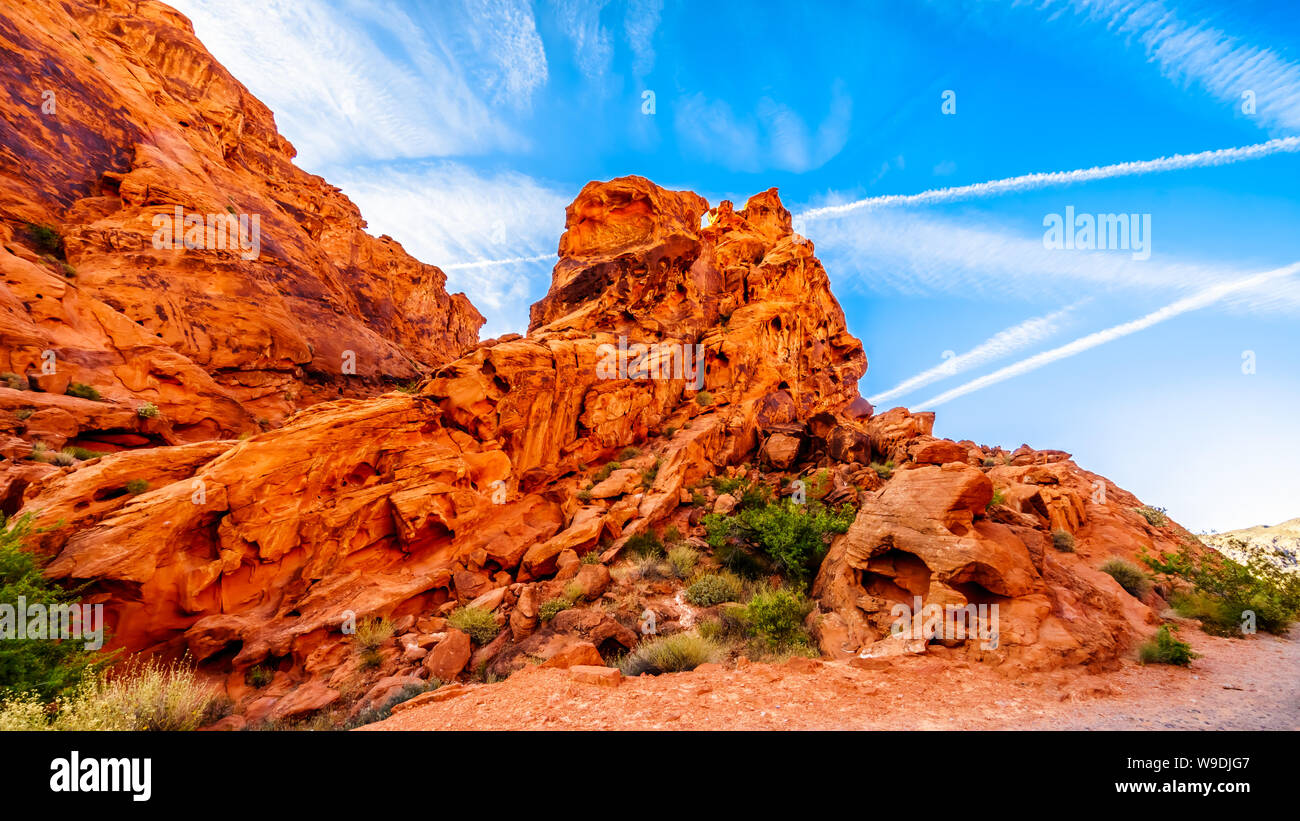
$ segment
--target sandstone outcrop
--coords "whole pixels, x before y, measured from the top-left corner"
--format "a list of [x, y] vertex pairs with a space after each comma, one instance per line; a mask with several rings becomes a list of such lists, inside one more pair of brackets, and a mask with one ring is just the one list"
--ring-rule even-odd
[[[312, 403], [347, 396], [372, 396], [414, 379], [475, 345], [482, 318], [463, 295], [448, 295], [442, 271], [409, 257], [393, 239], [368, 235], [358, 209], [338, 189], [292, 165], [295, 149], [276, 131], [273, 115], [203, 49], [186, 18], [161, 3], [126, 0], [80, 3], [25, 0], [0, 12], [0, 159], [0, 416], [0, 434], [61, 448], [66, 442], [98, 452], [200, 441], [257, 431]], [[211, 224], [244, 217], [247, 253], [215, 231], [201, 231], [200, 247], [157, 248], [158, 217], [173, 217], [177, 210]], [[64, 402], [72, 384], [93, 387], [102, 401]], [[158, 412], [151, 422], [136, 412], [147, 404]]]

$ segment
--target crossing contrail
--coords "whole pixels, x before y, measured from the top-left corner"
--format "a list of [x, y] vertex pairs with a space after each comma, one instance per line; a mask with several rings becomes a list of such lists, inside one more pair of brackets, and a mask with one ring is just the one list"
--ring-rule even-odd
[[1076, 308], [1077, 303], [1044, 316], [1031, 318], [999, 332], [965, 353], [950, 356], [951, 351], [944, 354], [950, 357], [944, 362], [919, 373], [903, 381], [893, 388], [867, 398], [873, 406], [878, 406], [885, 402], [906, 394], [932, 383], [968, 370], [1002, 357], [1045, 339], [1057, 330], [1059, 322]]
[[1138, 319], [1090, 334], [1058, 347], [1038, 354], [978, 378], [939, 395], [916, 407], [930, 409], [970, 393], [1037, 369], [1043, 366], [1072, 356], [1142, 330], [1185, 313], [1208, 306], [1234, 293], [1290, 276], [1300, 271], [1300, 262], [1285, 267], [1208, 287], [1189, 296], [1178, 300]]
[[926, 191], [918, 194], [877, 196], [842, 204], [811, 209], [796, 215], [796, 219], [811, 220], [837, 217], [854, 211], [884, 207], [928, 204], [980, 198], [996, 195], [1117, 177], [1140, 175], [1199, 167], [1220, 166], [1282, 153], [1300, 151], [1300, 137], [1286, 137], [1246, 146], [1170, 156], [1146, 161], [1129, 162], [1068, 171], [1037, 173], [967, 185]]

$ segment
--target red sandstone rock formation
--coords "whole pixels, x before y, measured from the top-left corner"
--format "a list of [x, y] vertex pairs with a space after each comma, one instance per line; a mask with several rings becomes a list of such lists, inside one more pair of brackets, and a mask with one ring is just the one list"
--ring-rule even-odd
[[[328, 398], [375, 395], [459, 355], [475, 343], [483, 319], [463, 295], [447, 295], [443, 272], [408, 256], [394, 240], [367, 235], [358, 209], [336, 188], [292, 165], [295, 149], [276, 131], [272, 114], [206, 52], [185, 17], [159, 3], [124, 0], [78, 3], [26, 0], [0, 12], [0, 272], [0, 372], [17, 376], [0, 386], [0, 435], [59, 447], [68, 442], [99, 451], [228, 437], [276, 423], [297, 409]], [[154, 217], [182, 214], [258, 219], [259, 255], [247, 260], [240, 248], [156, 248]], [[94, 386], [108, 407], [69, 402], [62, 396], [72, 382]], [[134, 411], [149, 402], [161, 411], [148, 425]], [[35, 236], [27, 225], [49, 226], [54, 233]], [[20, 410], [33, 412], [26, 426], [12, 414]]]

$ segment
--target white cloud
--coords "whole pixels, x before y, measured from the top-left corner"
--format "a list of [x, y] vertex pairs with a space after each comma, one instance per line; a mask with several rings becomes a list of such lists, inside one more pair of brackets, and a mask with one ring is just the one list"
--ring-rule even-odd
[[639, 77], [649, 74], [653, 68], [656, 56], [653, 41], [660, 19], [664, 0], [629, 0], [624, 19], [624, 27], [629, 46], [633, 53], [633, 73]]
[[1266, 287], [1274, 282], [1288, 278], [1300, 272], [1300, 262], [1289, 266], [1231, 281], [1216, 284], [1167, 305], [1138, 319], [1093, 333], [1056, 348], [1035, 355], [954, 388], [916, 406], [921, 409], [931, 409], [952, 400], [1121, 338], [1141, 331], [1188, 312], [1209, 306], [1234, 294]]
[[528, 305], [547, 287], [570, 196], [515, 171], [485, 176], [455, 162], [425, 162], [403, 168], [383, 167], [344, 170], [333, 179], [361, 209], [371, 233], [385, 233], [398, 240], [413, 257], [441, 267], [448, 276], [448, 291], [464, 290], [488, 321], [482, 335], [493, 336], [510, 331], [521, 332], [527, 327]]
[[1263, 123], [1291, 130], [1300, 128], [1300, 64], [1286, 60], [1277, 51], [1252, 45], [1204, 23], [1186, 21], [1162, 2], [1133, 2], [1129, 0], [1073, 0], [1074, 10], [1095, 22], [1103, 23], [1117, 35], [1136, 38], [1145, 49], [1149, 61], [1155, 63], [1164, 76], [1179, 84], [1195, 83], [1224, 102], [1234, 104], [1239, 113], [1243, 92], [1250, 90], [1255, 93], [1256, 115]]
[[600, 15], [609, 0], [552, 0], [560, 28], [570, 40], [573, 47], [574, 59], [579, 68], [586, 77], [594, 79], [604, 78], [609, 73], [613, 55], [613, 43], [609, 31], [600, 23]]
[[[199, 36], [215, 57], [275, 113], [279, 129], [297, 146], [303, 166], [317, 170], [334, 163], [470, 154], [526, 148], [526, 142], [489, 106], [489, 100], [523, 104], [546, 77], [544, 54], [526, 8], [515, 3], [467, 0], [468, 6], [440, 4], [416, 19], [391, 2], [354, 0], [341, 7], [287, 0], [267, 0], [253, 4], [218, 2], [214, 0], [174, 0], [173, 5], [190, 17]], [[479, 36], [481, 51], [457, 53], [456, 44]]]
[[699, 93], [687, 95], [676, 102], [674, 124], [683, 148], [695, 155], [737, 171], [755, 172], [773, 168], [801, 173], [820, 167], [841, 151], [847, 141], [851, 124], [852, 100], [838, 81], [832, 88], [829, 112], [815, 132], [811, 132], [802, 118], [789, 106], [767, 97], [759, 99], [753, 116], [738, 116], [726, 102], [710, 99]]
[[888, 390], [870, 397], [869, 401], [875, 406], [909, 393], [934, 382], [939, 381], [1009, 355], [1017, 351], [1035, 344], [1057, 333], [1064, 321], [1077, 305], [1050, 313], [1044, 316], [1031, 318], [1001, 331], [968, 351], [947, 358], [943, 363], [916, 374]]

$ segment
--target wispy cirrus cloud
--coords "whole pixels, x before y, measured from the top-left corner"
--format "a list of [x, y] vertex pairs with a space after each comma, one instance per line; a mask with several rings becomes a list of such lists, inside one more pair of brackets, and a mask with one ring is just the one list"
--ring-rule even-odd
[[509, 331], [522, 332], [527, 326], [529, 304], [549, 283], [549, 273], [564, 224], [565, 209], [571, 197], [542, 182], [515, 172], [482, 174], [454, 161], [432, 161], [399, 168], [385, 166], [342, 170], [332, 178], [362, 210], [371, 233], [394, 236], [415, 258], [441, 267], [448, 276], [448, 291], [463, 290], [489, 321], [482, 333], [488, 337]]
[[[1103, 24], [1117, 35], [1135, 38], [1144, 48], [1149, 61], [1156, 64], [1163, 76], [1179, 84], [1195, 84], [1222, 101], [1240, 103], [1245, 91], [1254, 92], [1257, 118], [1272, 126], [1292, 130], [1300, 128], [1300, 64], [1287, 59], [1277, 50], [1254, 45], [1221, 29], [1202, 22], [1184, 19], [1175, 8], [1157, 0], [1066, 0], [1073, 11], [1090, 21]], [[1053, 10], [1055, 3], [1043, 3], [1044, 10]]]
[[675, 103], [674, 126], [684, 149], [695, 155], [733, 170], [751, 172], [775, 168], [800, 173], [820, 167], [841, 151], [848, 139], [852, 116], [852, 100], [840, 82], [832, 85], [828, 115], [815, 129], [811, 131], [803, 118], [791, 107], [769, 97], [759, 99], [752, 114], [737, 114], [726, 101], [711, 99], [700, 93], [686, 95]]
[[546, 78], [545, 55], [528, 6], [520, 0], [472, 0], [434, 5], [409, 12], [398, 4], [381, 0], [357, 0], [339, 5], [281, 0], [231, 4], [217, 0], [173, 0], [172, 5], [191, 18], [199, 37], [220, 62], [275, 112], [279, 129], [296, 145], [303, 166], [316, 170], [336, 163], [478, 154], [493, 150], [519, 150], [528, 143], [492, 106], [503, 101], [522, 107]]
[[998, 332], [983, 342], [967, 351], [947, 358], [943, 363], [923, 371], [903, 381], [891, 389], [869, 397], [869, 401], [875, 406], [905, 395], [925, 386], [1008, 356], [1027, 347], [1034, 345], [1058, 333], [1079, 303], [1042, 316], [1034, 317]]
[[609, 0], [552, 0], [551, 4], [560, 28], [570, 40], [573, 50], [573, 59], [585, 76], [592, 79], [603, 78], [610, 72], [613, 56], [613, 39], [608, 29], [601, 23], [600, 16]]
[[654, 39], [660, 20], [663, 7], [663, 0], [630, 0], [627, 5], [624, 20], [624, 28], [628, 43], [633, 55], [633, 73], [639, 77], [645, 76], [653, 69], [656, 57], [654, 46]]

